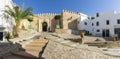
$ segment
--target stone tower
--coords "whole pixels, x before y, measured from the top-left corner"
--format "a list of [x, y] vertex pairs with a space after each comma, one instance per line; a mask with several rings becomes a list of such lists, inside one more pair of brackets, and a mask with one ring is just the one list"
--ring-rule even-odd
[[62, 28], [64, 29], [68, 29], [77, 30], [77, 24], [78, 24], [77, 20], [80, 16], [80, 13], [70, 12], [72, 11], [63, 10], [61, 14], [62, 18], [61, 17]]

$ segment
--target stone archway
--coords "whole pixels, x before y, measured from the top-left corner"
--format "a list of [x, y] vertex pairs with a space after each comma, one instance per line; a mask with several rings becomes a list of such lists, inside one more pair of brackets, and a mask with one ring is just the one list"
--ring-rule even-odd
[[43, 22], [42, 25], [42, 31], [45, 32], [47, 31], [48, 26], [47, 22]]

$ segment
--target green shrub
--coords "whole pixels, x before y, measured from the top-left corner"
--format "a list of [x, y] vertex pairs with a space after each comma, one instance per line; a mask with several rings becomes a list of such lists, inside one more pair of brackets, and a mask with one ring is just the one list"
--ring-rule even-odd
[[56, 19], [56, 20], [61, 18], [61, 15], [57, 15], [53, 18], [55, 19]]
[[33, 20], [33, 16], [29, 16], [28, 19], [29, 22], [32, 22]]
[[12, 36], [10, 32], [5, 32], [5, 37], [7, 40], [8, 42], [10, 38], [11, 40], [13, 38], [13, 34]]

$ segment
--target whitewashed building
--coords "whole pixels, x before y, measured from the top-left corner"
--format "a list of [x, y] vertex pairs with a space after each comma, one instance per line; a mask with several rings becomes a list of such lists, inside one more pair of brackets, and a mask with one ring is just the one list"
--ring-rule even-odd
[[120, 37], [120, 13], [119, 13], [115, 11], [107, 11], [109, 12], [95, 13], [97, 14], [93, 17], [86, 17], [88, 16], [84, 17], [84, 20], [81, 16], [81, 19], [79, 19], [80, 23], [78, 26], [80, 27], [78, 27], [80, 31], [81, 30], [85, 30], [90, 32], [89, 33], [95, 36], [99, 36], [108, 37], [116, 36]]
[[14, 25], [11, 17], [8, 16], [10, 15], [5, 14], [4, 10], [6, 9], [6, 6], [8, 6], [12, 8], [12, 4], [13, 4], [12, 0], [0, 0], [1, 4], [0, 2], [0, 40], [3, 40], [4, 38], [4, 33], [9, 31], [10, 33], [12, 31], [13, 25]]
[[90, 25], [90, 20], [89, 20], [87, 15], [80, 13], [81, 16], [78, 18], [78, 29], [80, 30], [84, 30], [89, 31], [90, 27], [89, 23]]

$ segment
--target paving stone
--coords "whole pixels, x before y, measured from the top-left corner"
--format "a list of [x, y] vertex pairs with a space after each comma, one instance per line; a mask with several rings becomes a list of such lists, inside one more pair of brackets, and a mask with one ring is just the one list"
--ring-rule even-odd
[[[47, 34], [47, 36], [46, 35], [47, 39], [49, 40], [49, 41], [47, 45], [45, 50], [44, 51], [43, 55], [41, 56], [44, 57], [46, 59], [120, 59], [120, 57], [118, 57], [107, 55], [106, 54], [102, 52], [102, 50], [97, 47], [89, 46], [85, 44], [81, 44], [77, 43], [75, 45], [72, 41], [68, 41], [64, 40], [60, 41], [60, 40], [59, 37], [55, 36], [54, 35], [57, 35], [55, 34], [52, 36], [49, 35], [52, 35], [48, 33], [43, 33], [41, 34], [44, 36]], [[89, 41], [89, 42], [93, 42], [94, 40], [93, 41]], [[50, 36], [50, 39], [49, 37], [47, 37], [48, 36]], [[58, 35], [59, 35], [58, 33], [57, 36]], [[58, 38], [59, 40], [57, 40]], [[103, 41], [104, 43], [104, 40]], [[61, 43], [62, 42], [64, 43]]]

